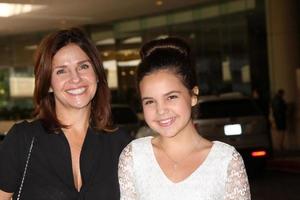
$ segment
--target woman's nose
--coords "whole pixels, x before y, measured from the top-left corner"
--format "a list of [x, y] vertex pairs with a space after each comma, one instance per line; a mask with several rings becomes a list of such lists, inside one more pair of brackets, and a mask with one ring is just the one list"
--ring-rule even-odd
[[72, 82], [76, 83], [80, 81], [81, 79], [80, 73], [78, 71], [74, 70], [75, 71], [71, 71], [70, 76], [71, 76], [70, 79]]

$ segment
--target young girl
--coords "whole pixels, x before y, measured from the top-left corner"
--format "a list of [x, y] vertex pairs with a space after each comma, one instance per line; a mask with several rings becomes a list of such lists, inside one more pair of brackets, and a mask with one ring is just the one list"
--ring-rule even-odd
[[232, 146], [216, 141], [211, 142], [203, 138], [194, 127], [192, 119], [192, 108], [197, 104], [199, 91], [192, 68], [189, 53], [189, 48], [185, 42], [178, 38], [169, 38], [158, 40], [153, 40], [143, 46], [140, 52], [142, 59], [137, 72], [137, 81], [146, 123], [160, 136], [154, 137], [150, 136], [134, 140], [123, 150], [119, 160], [119, 180], [121, 191], [121, 200], [138, 199], [147, 200], [165, 200], [169, 199], [176, 200], [202, 200], [241, 199], [246, 200], [250, 199], [250, 194], [248, 181], [242, 158]]

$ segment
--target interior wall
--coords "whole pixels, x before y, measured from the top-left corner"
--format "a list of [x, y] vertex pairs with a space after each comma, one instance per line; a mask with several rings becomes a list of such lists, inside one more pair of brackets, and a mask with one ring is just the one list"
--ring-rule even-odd
[[276, 1], [272, 0], [266, 0], [266, 9], [267, 29], [268, 47], [269, 67], [271, 94], [273, 97], [277, 90], [281, 88], [285, 90], [285, 98], [288, 104], [288, 129], [285, 146], [288, 149], [300, 149], [300, 127], [298, 123], [300, 119], [300, 103], [299, 101], [300, 91], [297, 87], [297, 69], [300, 65], [299, 52], [299, 23], [298, 4], [297, 0], [288, 0], [290, 1], [280, 0]]

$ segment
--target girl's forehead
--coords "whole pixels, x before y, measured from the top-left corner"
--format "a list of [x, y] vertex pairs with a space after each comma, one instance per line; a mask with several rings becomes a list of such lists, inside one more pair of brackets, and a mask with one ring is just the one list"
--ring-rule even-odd
[[162, 69], [160, 70], [156, 70], [149, 73], [145, 76], [143, 78], [141, 81], [142, 83], [144, 79], [149, 80], [150, 80], [154, 81], [155, 78], [155, 81], [161, 82], [167, 81], [178, 82], [185, 86], [183, 78], [183, 76], [174, 70], [166, 69]]
[[179, 77], [175, 74], [171, 72], [171, 73], [167, 71], [160, 71], [158, 72], [149, 74], [142, 79], [139, 85], [139, 88], [141, 92], [142, 93], [146, 92], [147, 93], [156, 93], [164, 91], [179, 90], [188, 90], [184, 84], [183, 83], [180, 77]]
[[144, 79], [143, 77], [142, 81], [146, 79], [146, 80], [149, 79], [157, 79], [157, 81], [174, 80], [180, 79], [180, 76], [173, 71], [171, 70], [157, 70], [153, 71], [144, 76]]

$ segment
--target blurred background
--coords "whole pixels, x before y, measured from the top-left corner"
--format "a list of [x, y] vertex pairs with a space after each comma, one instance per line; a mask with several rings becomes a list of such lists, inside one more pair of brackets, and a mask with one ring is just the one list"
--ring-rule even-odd
[[[299, 16], [300, 2], [296, 0], [132, 0], [125, 1], [119, 0], [11, 0], [9, 1], [0, 1], [0, 139], [4, 136], [14, 122], [31, 118], [33, 107], [32, 97], [34, 86], [33, 64], [35, 50], [43, 37], [54, 30], [77, 26], [83, 28], [98, 47], [105, 67], [109, 85], [113, 96], [112, 102], [115, 122], [126, 129], [133, 138], [152, 134], [144, 123], [134, 81], [135, 71], [140, 59], [138, 52], [142, 44], [151, 39], [173, 36], [180, 36], [190, 44], [199, 85], [204, 102], [211, 97], [218, 99], [225, 94], [231, 98], [249, 99], [257, 105], [252, 109], [253, 103], [239, 104], [245, 107], [232, 107], [222, 121], [209, 119], [219, 119], [219, 116], [208, 113], [210, 117], [196, 116], [196, 126], [202, 127], [203, 123], [211, 127], [225, 127], [224, 121], [230, 125], [239, 125], [241, 132], [226, 134], [210, 137], [211, 130], [216, 132], [217, 128], [206, 129], [208, 138], [221, 140], [233, 144], [241, 152], [246, 148], [251, 154], [257, 149], [259, 159], [263, 158], [263, 168], [268, 170], [263, 172], [262, 178], [251, 179], [253, 199], [297, 199], [299, 192], [292, 186], [300, 183], [300, 55], [300, 20]], [[275, 127], [271, 107], [271, 100], [279, 89], [284, 89], [287, 106], [287, 127], [283, 147], [280, 147], [280, 136]], [[264, 134], [263, 139], [258, 136], [250, 138], [251, 134], [255, 135], [258, 129]], [[266, 124], [258, 126], [255, 121], [261, 119]], [[229, 104], [218, 103], [220, 110]], [[245, 111], [237, 114], [234, 109]]]

